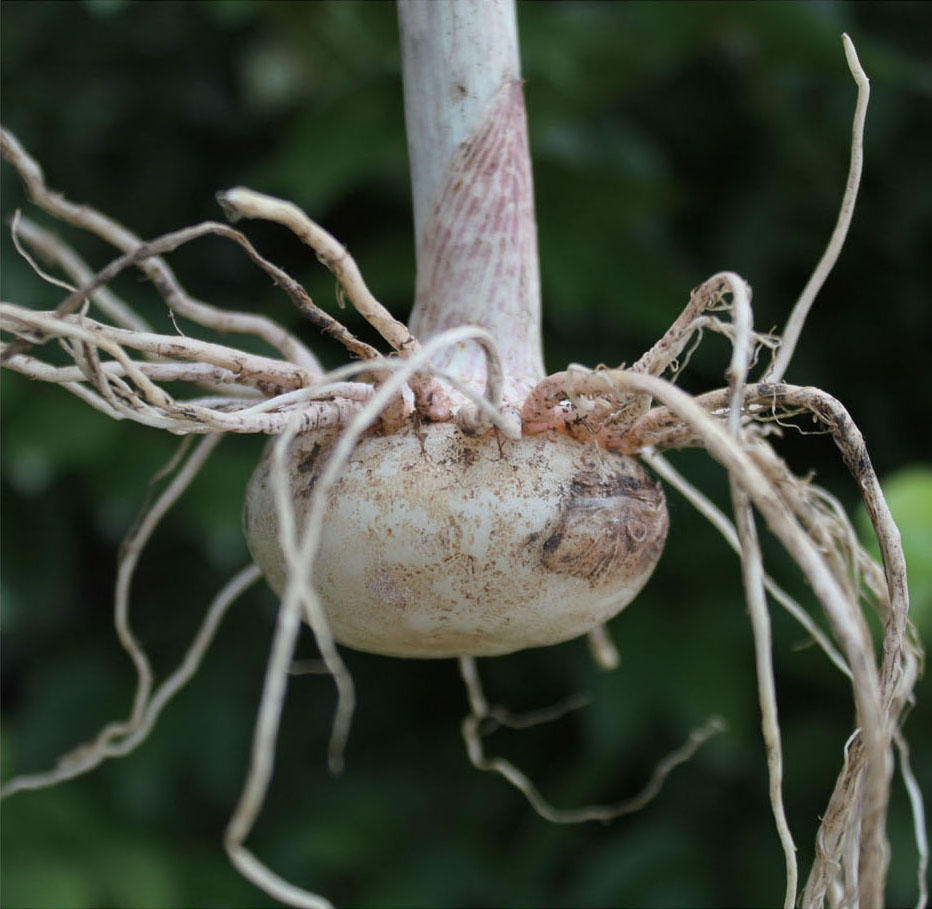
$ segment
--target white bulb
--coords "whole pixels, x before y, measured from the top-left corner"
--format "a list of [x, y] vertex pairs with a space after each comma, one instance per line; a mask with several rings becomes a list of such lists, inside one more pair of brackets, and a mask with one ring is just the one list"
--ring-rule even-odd
[[[357, 649], [401, 657], [497, 656], [528, 647], [550, 645], [582, 635], [611, 618], [634, 598], [652, 573], [662, 551], [669, 523], [662, 489], [634, 459], [550, 432], [512, 440], [468, 437], [450, 422], [405, 428], [388, 436], [372, 435], [362, 438], [329, 497], [313, 579], [327, 611], [336, 641]], [[270, 455], [268, 451], [250, 481], [244, 512], [245, 531], [251, 553], [275, 591], [284, 589], [285, 571], [270, 480]], [[307, 510], [312, 487], [338, 434], [333, 431], [308, 433], [295, 439], [289, 455], [293, 499], [299, 527]]]

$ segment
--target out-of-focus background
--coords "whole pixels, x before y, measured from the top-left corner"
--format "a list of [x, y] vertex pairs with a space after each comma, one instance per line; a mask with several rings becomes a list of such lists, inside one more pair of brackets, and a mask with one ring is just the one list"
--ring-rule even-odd
[[[519, 17], [537, 196], [548, 366], [631, 362], [670, 324], [696, 284], [719, 269], [736, 269], [752, 282], [758, 327], [781, 325], [830, 234], [845, 181], [855, 89], [844, 62], [840, 34], [850, 32], [872, 79], [864, 182], [846, 252], [822, 293], [788, 378], [840, 396], [860, 424], [902, 524], [918, 623], [932, 633], [932, 392], [926, 369], [932, 345], [932, 56], [932, 6], [916, 3], [537, 3], [520, 3]], [[715, 712], [729, 727], [672, 777], [653, 805], [612, 825], [555, 826], [542, 821], [502, 779], [471, 770], [458, 734], [466, 700], [452, 662], [404, 661], [347, 652], [360, 696], [344, 776], [328, 777], [324, 759], [334, 687], [314, 675], [292, 679], [272, 792], [250, 843], [276, 871], [345, 905], [773, 905], [783, 898], [783, 862], [769, 810], [749, 632], [735, 557], [680, 497], [670, 492], [671, 530], [666, 553], [645, 592], [610, 625], [623, 661], [613, 674], [595, 671], [582, 641], [479, 663], [491, 699], [525, 710], [586, 690], [591, 706], [550, 726], [492, 736], [488, 748], [516, 760], [560, 807], [616, 800], [640, 790], [657, 760]], [[147, 237], [219, 215], [214, 191], [239, 183], [292, 198], [349, 245], [375, 293], [400, 317], [410, 306], [414, 265], [395, 9], [387, 2], [7, 2], [2, 6], [2, 118], [44, 166], [51, 185], [112, 215]], [[177, 441], [151, 429], [108, 421], [63, 392], [4, 373], [2, 458], [3, 776], [39, 769], [129, 709], [133, 673], [110, 628], [115, 551]], [[3, 904], [9, 906], [251, 906], [272, 904], [228, 865], [220, 840], [243, 778], [277, 603], [263, 587], [236, 604], [200, 671], [137, 753], [51, 791], [18, 794], [2, 806]], [[159, 531], [141, 562], [133, 592], [133, 621], [162, 674], [179, 660], [211, 595], [248, 559], [238, 523], [243, 490], [264, 440], [231, 437]], [[785, 746], [787, 808], [804, 872], [853, 720], [849, 685], [780, 611], [774, 613], [775, 658]], [[230, 244], [206, 238], [170, 258], [190, 292], [219, 304], [267, 313], [299, 331], [330, 365], [342, 360]], [[856, 494], [829, 439], [788, 430], [782, 450], [797, 471], [814, 475], [858, 514]], [[261, 250], [303, 281], [317, 301], [335, 311], [333, 282], [311, 255], [282, 230], [246, 225]], [[914, 903], [916, 858], [903, 784], [896, 780], [891, 811], [891, 906]], [[48, 308], [60, 297], [25, 267], [3, 237], [3, 299]], [[908, 727], [919, 784], [932, 794], [932, 687], [924, 680]], [[728, 348], [714, 337], [697, 354], [682, 381], [693, 392], [720, 386]], [[720, 470], [696, 450], [675, 455], [674, 462], [721, 503], [728, 493]], [[130, 273], [115, 283], [163, 332], [174, 330], [152, 288]], [[767, 539], [769, 564], [786, 585], [812, 606], [797, 572]], [[61, 233], [99, 267], [114, 254], [98, 241], [63, 227]], [[3, 166], [3, 216], [25, 204], [14, 173]]]

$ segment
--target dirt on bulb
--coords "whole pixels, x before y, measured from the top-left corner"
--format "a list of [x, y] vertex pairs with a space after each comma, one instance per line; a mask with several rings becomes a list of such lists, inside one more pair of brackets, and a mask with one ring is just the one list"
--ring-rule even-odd
[[[360, 441], [329, 498], [313, 580], [326, 608], [336, 640], [355, 649], [402, 657], [489, 656], [558, 643], [586, 633], [621, 611], [645, 585], [660, 556], [669, 526], [663, 490], [634, 459], [551, 432], [509, 441], [496, 436], [470, 437], [450, 423], [406, 427], [390, 435], [369, 435]], [[250, 479], [243, 520], [250, 551], [276, 593], [284, 590], [286, 575], [270, 478], [271, 449]], [[339, 434], [327, 431], [298, 435], [289, 452], [289, 471], [296, 521], [303, 521], [315, 483]]]

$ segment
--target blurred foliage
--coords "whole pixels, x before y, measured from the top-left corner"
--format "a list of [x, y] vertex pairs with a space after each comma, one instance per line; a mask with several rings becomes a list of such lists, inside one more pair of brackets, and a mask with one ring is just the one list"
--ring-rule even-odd
[[[737, 269], [753, 283], [758, 326], [780, 324], [828, 239], [845, 179], [854, 95], [838, 35], [850, 32], [872, 79], [864, 181], [846, 253], [821, 295], [789, 378], [839, 395], [864, 430], [881, 477], [905, 464], [929, 464], [932, 387], [920, 369], [932, 349], [930, 223], [932, 208], [932, 5], [913, 3], [649, 3], [535, 2], [518, 7], [537, 194], [548, 365], [632, 361], [672, 322], [693, 286], [718, 269]], [[768, 809], [749, 631], [732, 554], [672, 492], [672, 530], [665, 558], [642, 597], [611, 625], [624, 659], [617, 673], [598, 673], [580, 642], [481, 663], [490, 696], [518, 709], [544, 705], [572, 691], [589, 690], [592, 706], [548, 728], [496, 735], [490, 746], [520, 762], [560, 806], [620, 798], [641, 788], [656, 760], [713, 712], [724, 715], [730, 729], [672, 777], [657, 802], [612, 826], [548, 826], [502, 781], [470, 770], [458, 734], [465, 700], [453, 665], [346, 654], [360, 692], [346, 775], [328, 778], [323, 757], [334, 691], [326, 680], [303, 676], [292, 681], [273, 790], [251, 843], [283, 875], [350, 905], [770, 905], [782, 895], [782, 860]], [[295, 199], [351, 247], [375, 292], [400, 316], [411, 303], [413, 249], [394, 9], [385, 2], [7, 2], [0, 35], [3, 120], [43, 164], [51, 184], [106, 211], [147, 237], [217, 215], [213, 193], [238, 182]], [[150, 429], [110, 422], [61, 392], [3, 374], [3, 775], [40, 768], [129, 708], [131, 673], [109, 626], [115, 549], [145, 497], [148, 480], [177, 443]], [[271, 903], [228, 866], [220, 837], [241, 785], [274, 615], [273, 596], [257, 589], [233, 609], [199, 675], [134, 755], [51, 791], [18, 795], [3, 805], [3, 903], [7, 906], [253, 906]], [[153, 540], [134, 584], [134, 620], [161, 673], [176, 663], [213, 591], [246, 559], [237, 513], [262, 440], [229, 439]], [[786, 753], [786, 803], [804, 870], [852, 721], [848, 686], [783, 614], [773, 628]], [[341, 354], [307, 329], [237, 250], [208, 238], [172, 258], [188, 288], [207, 299], [271, 314], [304, 334], [330, 364]], [[931, 516], [927, 472], [892, 482], [917, 583], [916, 599], [927, 598]], [[293, 239], [268, 225], [248, 226], [258, 246], [331, 306], [333, 282]], [[809, 470], [854, 509], [855, 495], [828, 440], [789, 432], [783, 450], [797, 471]], [[915, 856], [902, 786], [895, 784], [890, 904], [913, 903]], [[3, 298], [44, 307], [57, 302], [3, 239]], [[931, 689], [925, 680], [908, 727], [921, 786], [932, 793]], [[720, 385], [725, 346], [710, 339], [683, 380], [693, 391]], [[162, 330], [172, 331], [163, 305], [134, 275], [115, 284]], [[695, 451], [675, 462], [720, 502], [727, 494], [720, 472]], [[61, 232], [98, 266], [113, 255], [98, 242], [63, 228]], [[25, 203], [15, 177], [3, 167], [3, 216]], [[806, 587], [776, 550], [770, 564], [802, 598]]]
[[[909, 580], [911, 617], [924, 639], [929, 639], [932, 634], [932, 465], [917, 465], [895, 471], [885, 479], [884, 492], [895, 521], [902, 535]], [[875, 557], [879, 559], [879, 545], [871, 533], [870, 521], [865, 507], [858, 508], [858, 526], [862, 538]]]

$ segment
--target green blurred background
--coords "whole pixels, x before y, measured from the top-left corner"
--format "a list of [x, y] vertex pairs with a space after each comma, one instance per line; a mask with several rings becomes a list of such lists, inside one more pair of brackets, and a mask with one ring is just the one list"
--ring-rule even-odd
[[[926, 368], [932, 345], [932, 54], [932, 5], [916, 3], [534, 3], [520, 3], [519, 16], [537, 195], [548, 365], [632, 362], [676, 317], [693, 286], [718, 269], [736, 269], [753, 283], [758, 327], [780, 324], [830, 235], [845, 178], [855, 90], [844, 63], [839, 33], [850, 31], [872, 80], [864, 181], [847, 250], [822, 294], [788, 378], [840, 396], [860, 424], [904, 526], [915, 608], [927, 636], [932, 628], [932, 402]], [[503, 780], [470, 769], [458, 733], [466, 701], [453, 663], [403, 661], [347, 652], [360, 699], [343, 778], [328, 777], [324, 758], [334, 690], [326, 679], [302, 676], [291, 683], [273, 790], [249, 844], [280, 873], [345, 905], [774, 905], [782, 899], [782, 859], [769, 811], [749, 633], [736, 559], [678, 495], [669, 493], [672, 523], [668, 549], [645, 593], [610, 625], [623, 657], [618, 672], [598, 673], [581, 642], [480, 662], [490, 699], [528, 710], [580, 690], [592, 694], [592, 706], [549, 727], [495, 734], [488, 747], [517, 761], [561, 807], [622, 798], [640, 789], [657, 760], [714, 712], [725, 716], [729, 729], [671, 778], [656, 803], [610, 826], [558, 827], [540, 820]], [[350, 246], [375, 293], [399, 316], [411, 305], [413, 249], [395, 12], [386, 2], [7, 2], [2, 5], [2, 117], [44, 165], [51, 185], [92, 203], [148, 237], [218, 215], [213, 193], [239, 182], [294, 199]], [[40, 769], [129, 708], [132, 674], [110, 628], [115, 550], [176, 442], [152, 429], [111, 422], [61, 391], [3, 374], [3, 775]], [[273, 904], [231, 869], [221, 847], [222, 830], [239, 794], [276, 606], [270, 591], [255, 589], [234, 607], [200, 673], [134, 755], [51, 791], [19, 794], [3, 805], [1, 898], [6, 906], [248, 906]], [[134, 620], [161, 673], [176, 664], [212, 594], [247, 558], [238, 523], [243, 489], [264, 440], [231, 437], [156, 535], [141, 563], [134, 588]], [[804, 872], [853, 719], [847, 683], [782, 613], [774, 614], [776, 665], [786, 752], [786, 801]], [[224, 305], [269, 313], [297, 330], [331, 364], [342, 360], [229, 244], [207, 238], [171, 259], [190, 292]], [[781, 449], [797, 471], [808, 471], [856, 510], [855, 492], [827, 438], [790, 432]], [[311, 256], [280, 229], [248, 225], [256, 244], [335, 310], [332, 281]], [[915, 900], [915, 852], [902, 783], [896, 780], [892, 806], [891, 906]], [[17, 258], [3, 237], [3, 298], [43, 308], [59, 300]], [[932, 793], [932, 690], [925, 680], [908, 726], [920, 785]], [[710, 338], [682, 381], [694, 392], [720, 385], [727, 347]], [[701, 452], [683, 452], [674, 462], [721, 503], [728, 495], [721, 473]], [[163, 306], [136, 274], [115, 283], [162, 331], [173, 331]], [[101, 243], [63, 228], [62, 233], [99, 267], [113, 255]], [[803, 598], [806, 587], [768, 540], [770, 567]], [[3, 217], [23, 203], [16, 177], [3, 166]]]

